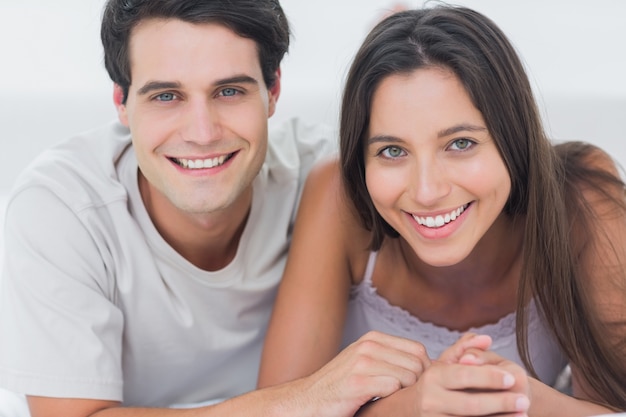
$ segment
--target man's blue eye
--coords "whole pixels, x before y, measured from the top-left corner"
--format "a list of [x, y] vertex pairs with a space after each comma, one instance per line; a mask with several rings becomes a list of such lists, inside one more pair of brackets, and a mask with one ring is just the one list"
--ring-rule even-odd
[[238, 92], [236, 89], [232, 88], [226, 88], [222, 90], [222, 95], [228, 97], [236, 95]]
[[160, 101], [171, 101], [175, 99], [175, 94], [171, 93], [161, 93], [163, 94], [159, 94], [156, 98]]

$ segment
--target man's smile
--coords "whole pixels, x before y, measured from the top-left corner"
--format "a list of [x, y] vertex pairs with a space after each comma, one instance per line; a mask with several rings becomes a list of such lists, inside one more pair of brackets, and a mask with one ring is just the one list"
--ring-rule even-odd
[[173, 162], [183, 168], [188, 169], [201, 169], [212, 168], [217, 167], [222, 165], [233, 157], [237, 153], [233, 151], [233, 153], [222, 155], [218, 157], [203, 159], [169, 158]]

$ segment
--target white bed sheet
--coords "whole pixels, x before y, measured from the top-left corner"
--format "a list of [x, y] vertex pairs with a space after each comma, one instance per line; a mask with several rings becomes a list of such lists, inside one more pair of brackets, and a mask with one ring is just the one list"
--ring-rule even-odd
[[[0, 417], [28, 417], [30, 415], [24, 396], [0, 388]], [[3, 236], [4, 224], [4, 216], [6, 205], [7, 195], [3, 193], [0, 193], [0, 270], [2, 267], [2, 261], [4, 254]]]

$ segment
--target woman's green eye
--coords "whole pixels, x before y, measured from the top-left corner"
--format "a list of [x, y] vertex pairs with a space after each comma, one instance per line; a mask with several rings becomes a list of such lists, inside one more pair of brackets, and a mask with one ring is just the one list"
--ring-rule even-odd
[[401, 148], [394, 146], [390, 146], [386, 148], [382, 152], [385, 157], [391, 158], [395, 158], [399, 157], [403, 155], [403, 151]]
[[465, 139], [461, 139], [457, 141], [457, 147], [461, 149], [464, 149], [469, 146], [469, 141]]
[[467, 149], [473, 146], [474, 142], [472, 140], [466, 139], [458, 139], [454, 141], [453, 142], [451, 146], [454, 150], [458, 150], [462, 151]]

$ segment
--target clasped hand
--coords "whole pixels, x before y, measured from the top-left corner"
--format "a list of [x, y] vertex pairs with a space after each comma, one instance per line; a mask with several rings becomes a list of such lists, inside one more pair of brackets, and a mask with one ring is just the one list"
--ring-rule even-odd
[[[528, 376], [522, 367], [490, 351], [491, 338], [483, 335], [466, 334], [450, 347], [436, 360], [431, 360], [422, 344], [407, 339], [390, 336], [379, 332], [369, 332], [344, 350], [335, 358], [308, 378], [310, 401], [316, 399], [326, 404], [324, 416], [353, 416], [362, 405], [376, 398], [388, 397], [400, 390], [409, 395], [402, 395], [402, 400], [408, 399], [408, 403], [398, 407], [402, 412], [394, 411], [393, 416], [431, 417], [440, 416], [526, 416], [530, 401], [530, 392]], [[393, 401], [391, 397], [383, 401]]]
[[466, 334], [449, 348], [420, 375], [416, 383], [408, 389], [414, 390], [415, 406], [414, 416], [424, 417], [445, 416], [526, 416], [530, 403], [530, 389], [528, 377], [524, 369], [518, 365], [488, 350], [491, 345], [491, 338], [483, 335]]

